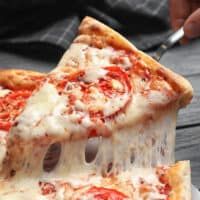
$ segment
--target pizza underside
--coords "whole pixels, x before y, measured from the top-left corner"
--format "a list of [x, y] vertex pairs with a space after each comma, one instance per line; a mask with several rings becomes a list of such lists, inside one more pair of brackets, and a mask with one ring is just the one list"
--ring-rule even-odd
[[[165, 68], [143, 53], [139, 51], [121, 36], [111, 29], [91, 18], [86, 17], [80, 25], [79, 34], [54, 70], [46, 75], [32, 72], [1, 72], [6, 75], [0, 79], [1, 88], [1, 114], [0, 118], [1, 140], [1, 174], [0, 199], [11, 200], [25, 199], [36, 200], [131, 200], [191, 200], [190, 187], [190, 170], [189, 161], [182, 161], [174, 164], [174, 153], [176, 118], [178, 109], [188, 104], [192, 97], [192, 87], [185, 79]], [[14, 73], [14, 79], [7, 78]]]

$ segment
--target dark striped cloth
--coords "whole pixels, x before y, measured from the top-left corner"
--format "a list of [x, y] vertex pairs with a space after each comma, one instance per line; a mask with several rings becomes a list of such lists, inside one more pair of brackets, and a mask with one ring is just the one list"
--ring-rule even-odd
[[92, 16], [110, 26], [125, 36], [139, 48], [143, 50], [147, 50], [156, 46], [170, 33], [168, 7], [168, 0], [164, 0], [160, 1], [156, 0], [105, 0], [100, 1], [84, 0], [63, 1], [49, 0], [34, 0], [30, 1], [20, 0], [3, 0], [5, 1], [0, 0], [0, 11], [2, 14], [0, 21], [0, 43], [5, 43], [14, 44], [31, 42], [48, 43], [67, 49], [68, 47], [75, 36], [79, 25], [82, 18], [87, 15]]

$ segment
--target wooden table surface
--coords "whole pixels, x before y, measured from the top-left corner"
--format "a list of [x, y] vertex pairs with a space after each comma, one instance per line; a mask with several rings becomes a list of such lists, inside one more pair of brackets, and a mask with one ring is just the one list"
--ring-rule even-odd
[[191, 83], [194, 89], [194, 96], [192, 101], [190, 105], [183, 109], [179, 112], [177, 124], [176, 151], [176, 160], [191, 160], [192, 176], [192, 183], [200, 189], [200, 40], [193, 42], [186, 46], [179, 46], [172, 49], [164, 55], [161, 61], [162, 65], [163, 64], [187, 78]]
[[[200, 189], [200, 40], [197, 40], [185, 46], [177, 46], [170, 50], [165, 54], [161, 60], [161, 63], [175, 71], [185, 76], [192, 83], [194, 90], [194, 97], [191, 103], [188, 107], [183, 109], [179, 112], [177, 124], [176, 152], [176, 160], [191, 160], [192, 176], [192, 183]], [[23, 68], [36, 70], [41, 71], [49, 71], [55, 66], [63, 52], [63, 50], [52, 47], [42, 47], [38, 52], [38, 47], [35, 47], [35, 45], [28, 45], [25, 51], [20, 49], [14, 49], [10, 47], [5, 49], [0, 47], [0, 66], [3, 68]]]

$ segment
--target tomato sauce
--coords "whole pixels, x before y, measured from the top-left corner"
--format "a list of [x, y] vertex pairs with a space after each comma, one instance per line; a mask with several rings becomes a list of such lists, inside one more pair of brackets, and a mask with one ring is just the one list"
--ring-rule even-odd
[[40, 186], [42, 195], [49, 195], [55, 193], [56, 193], [56, 189], [54, 185], [51, 183], [45, 182], [41, 182], [40, 180], [39, 185]]
[[[66, 94], [68, 101], [67, 110], [66, 114], [71, 114], [75, 112], [82, 112], [87, 113], [92, 121], [100, 121], [104, 124], [105, 118], [109, 118], [113, 117], [123, 110], [126, 106], [130, 100], [131, 96], [132, 86], [129, 79], [127, 72], [120, 67], [116, 66], [108, 66], [102, 68], [108, 72], [104, 76], [99, 78], [93, 82], [88, 82], [84, 81], [84, 76], [86, 72], [83, 70], [79, 70], [71, 74], [65, 75], [56, 79], [55, 77], [49, 75], [49, 82], [55, 85], [60, 94]], [[95, 97], [96, 93], [94, 93], [94, 90], [98, 92], [103, 98], [107, 103], [110, 99], [117, 98], [121, 98], [125, 94], [127, 94], [127, 98], [124, 102], [124, 104], [120, 106], [116, 111], [116, 109], [107, 116], [104, 115], [103, 108], [96, 106], [97, 100], [98, 102], [98, 97]], [[75, 104], [77, 99], [82, 102], [85, 108], [83, 109], [77, 108]], [[114, 81], [120, 87], [115, 87], [112, 81]], [[91, 136], [96, 135], [95, 131], [91, 131]], [[75, 96], [76, 90], [78, 90], [79, 96]], [[81, 118], [79, 121], [81, 122]]]
[[13, 124], [14, 119], [20, 114], [24, 107], [27, 99], [29, 98], [32, 93], [32, 91], [26, 90], [19, 90], [15, 91], [12, 91], [3, 97], [0, 97], [0, 130], [9, 131], [11, 127]]
[[158, 167], [156, 170], [156, 173], [160, 182], [164, 185], [160, 186], [157, 186], [157, 188], [160, 193], [161, 194], [165, 194], [167, 197], [168, 200], [170, 193], [172, 189], [171, 184], [170, 186], [169, 181], [166, 175], [166, 171], [168, 170], [162, 167]]
[[128, 197], [126, 195], [121, 192], [114, 189], [112, 189], [101, 187], [95, 187], [95, 186], [91, 188], [87, 191], [87, 194], [90, 194], [94, 197], [91, 199], [96, 200], [124, 200]]

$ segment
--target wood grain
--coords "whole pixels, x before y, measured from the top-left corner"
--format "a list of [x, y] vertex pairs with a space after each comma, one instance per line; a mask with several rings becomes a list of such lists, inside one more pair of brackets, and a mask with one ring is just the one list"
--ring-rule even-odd
[[190, 105], [180, 111], [178, 117], [177, 126], [180, 128], [177, 130], [176, 145], [176, 160], [191, 160], [192, 176], [192, 183], [200, 189], [200, 124], [200, 107], [200, 39], [199, 39], [185, 46], [177, 46], [173, 48], [166, 53], [161, 60], [161, 63], [168, 67], [174, 71], [186, 77], [191, 83], [194, 89], [194, 96], [192, 101]]
[[189, 76], [199, 74], [200, 76], [200, 39], [190, 42], [189, 44], [181, 46], [181, 45], [175, 47], [166, 52], [161, 59], [161, 61], [160, 61], [162, 64], [176, 72], [185, 76]]
[[179, 127], [181, 126], [185, 126], [197, 124], [200, 124], [200, 75], [193, 75], [189, 77], [188, 78], [192, 85], [194, 89], [194, 96], [190, 105], [189, 105], [185, 108], [181, 109], [178, 116], [177, 126]]
[[187, 108], [183, 109], [179, 112], [177, 125], [178, 127], [191, 126], [195, 124], [200, 124], [200, 39], [191, 42], [188, 44], [184, 46], [179, 45], [171, 49], [162, 57], [161, 62], [162, 64], [176, 72], [186, 77], [191, 83], [194, 89], [194, 97], [191, 103]]
[[191, 161], [192, 179], [192, 183], [199, 188], [200, 188], [200, 126], [196, 127], [194, 127], [177, 130], [176, 145], [176, 160], [189, 160]]

